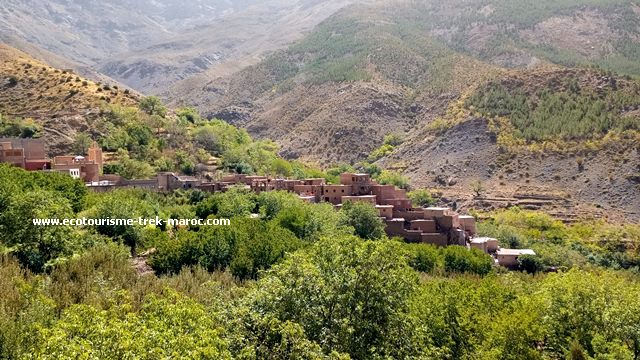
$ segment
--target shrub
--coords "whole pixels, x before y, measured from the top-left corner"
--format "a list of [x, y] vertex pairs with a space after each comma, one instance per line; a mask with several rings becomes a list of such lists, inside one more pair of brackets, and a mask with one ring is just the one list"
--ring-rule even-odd
[[307, 242], [314, 242], [325, 236], [336, 236], [340, 234], [352, 234], [354, 230], [351, 226], [345, 224], [344, 213], [335, 211], [332, 205], [327, 203], [317, 204], [310, 204], [301, 202], [296, 206], [289, 206], [282, 208], [275, 219], [281, 226], [293, 232], [299, 238]]
[[159, 98], [155, 96], [149, 96], [140, 101], [139, 105], [138, 105], [140, 109], [149, 115], [157, 115], [165, 118], [168, 109], [164, 106]]
[[527, 272], [533, 274], [539, 272], [544, 271], [545, 267], [541, 260], [538, 256], [532, 255], [523, 255], [518, 258], [518, 265], [519, 269]]
[[389, 134], [384, 137], [384, 144], [387, 145], [394, 147], [401, 145], [403, 141], [403, 137], [401, 135], [395, 134]]
[[409, 198], [412, 202], [414, 206], [423, 207], [429, 207], [434, 205], [437, 203], [437, 199], [434, 198], [431, 192], [427, 189], [419, 189], [410, 192], [407, 194]]
[[384, 229], [384, 224], [379, 215], [378, 210], [369, 203], [359, 202], [349, 202], [343, 203], [341, 211], [344, 215], [342, 219], [343, 221], [343, 225], [352, 226], [355, 230], [355, 234], [363, 239], [370, 240], [374, 240], [383, 238], [385, 234]]
[[256, 219], [232, 218], [233, 227], [211, 227], [203, 228], [196, 232], [181, 231], [177, 233], [176, 239], [159, 244], [156, 252], [150, 260], [150, 264], [157, 273], [178, 273], [182, 268], [197, 265], [211, 271], [229, 268], [232, 274], [241, 279], [255, 279], [260, 271], [267, 269], [282, 259], [286, 253], [298, 249], [302, 243], [289, 231], [281, 227], [275, 222], [267, 222]]
[[307, 251], [293, 254], [266, 274], [257, 285], [251, 308], [260, 314], [269, 315], [279, 320], [300, 324], [309, 339], [321, 345], [326, 353], [337, 351], [347, 353], [354, 359], [392, 358], [397, 359], [410, 358], [421, 350], [419, 346], [405, 346], [405, 342], [415, 328], [408, 318], [408, 301], [417, 288], [417, 277], [407, 264], [402, 254], [401, 244], [394, 241], [363, 241], [354, 237], [330, 237], [315, 244]]
[[441, 256], [438, 248], [432, 245], [422, 244], [407, 244], [406, 246], [408, 250], [408, 264], [417, 271], [429, 273], [436, 269], [439, 264]]
[[38, 189], [38, 190], [22, 193], [17, 193], [11, 196], [8, 208], [0, 213], [0, 242], [9, 246], [16, 257], [22, 265], [35, 272], [41, 272], [56, 259], [72, 255], [74, 251], [80, 249], [78, 238], [70, 226], [42, 226], [34, 225], [33, 219], [66, 219], [71, 218], [73, 213], [71, 203], [66, 199], [52, 191]]
[[393, 185], [402, 189], [408, 189], [409, 185], [408, 181], [405, 177], [398, 173], [392, 171], [384, 170], [376, 179], [380, 184], [385, 185]]
[[470, 273], [481, 275], [485, 275], [491, 272], [492, 268], [494, 262], [490, 256], [479, 250], [475, 249], [469, 249], [459, 246], [449, 246], [444, 249], [444, 267], [447, 272]]

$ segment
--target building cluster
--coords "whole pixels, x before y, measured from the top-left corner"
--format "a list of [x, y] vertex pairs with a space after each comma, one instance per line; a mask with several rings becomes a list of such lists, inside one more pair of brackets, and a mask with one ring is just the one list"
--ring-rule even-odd
[[155, 178], [146, 180], [128, 180], [116, 175], [101, 175], [103, 162], [102, 151], [94, 145], [89, 149], [87, 158], [80, 156], [57, 156], [52, 160], [46, 159], [43, 142], [38, 140], [14, 139], [0, 139], [0, 162], [7, 162], [28, 170], [45, 170], [66, 172], [73, 177], [83, 179], [90, 189], [100, 192], [120, 188], [142, 188], [157, 191], [174, 191], [180, 189], [198, 189], [209, 192], [222, 192], [232, 187], [240, 186], [257, 193], [271, 191], [286, 191], [298, 194], [303, 200], [314, 203], [321, 202], [332, 203], [337, 209], [347, 202], [365, 202], [375, 207], [386, 225], [385, 230], [390, 237], [402, 237], [408, 242], [432, 244], [438, 246], [460, 245], [476, 248], [494, 256], [498, 264], [508, 267], [517, 267], [518, 257], [524, 255], [536, 255], [532, 250], [500, 249], [496, 239], [476, 237], [476, 226], [474, 217], [457, 213], [448, 208], [432, 207], [426, 208], [414, 207], [405, 190], [397, 188], [392, 185], [382, 185], [371, 179], [370, 174], [359, 174], [345, 173], [340, 175], [340, 184], [327, 184], [323, 178], [298, 180], [236, 174], [230, 174], [217, 181], [207, 181], [191, 176], [183, 176], [168, 172], [159, 173]]
[[21, 168], [32, 171], [40, 170], [43, 171], [54, 171], [66, 173], [75, 178], [81, 179], [87, 183], [99, 181], [103, 166], [103, 161], [102, 150], [95, 144], [89, 148], [87, 157], [81, 156], [57, 156], [51, 159], [46, 156], [44, 140], [38, 139], [0, 138], [0, 163], [8, 163]]

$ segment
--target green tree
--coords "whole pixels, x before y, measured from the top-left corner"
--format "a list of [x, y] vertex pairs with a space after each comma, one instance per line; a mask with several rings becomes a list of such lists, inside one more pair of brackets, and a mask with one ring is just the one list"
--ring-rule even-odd
[[282, 176], [285, 177], [289, 177], [291, 176], [293, 172], [293, 168], [291, 164], [286, 160], [281, 158], [277, 158], [272, 161], [272, 162], [270, 166], [272, 172], [276, 175]]
[[221, 154], [224, 149], [224, 143], [223, 145], [222, 140], [216, 131], [216, 127], [209, 125], [205, 125], [197, 128], [193, 131], [192, 136], [195, 143], [209, 152], [215, 154]]
[[336, 212], [331, 204], [326, 203], [318, 204], [298, 203], [297, 206], [289, 206], [282, 208], [276, 217], [276, 221], [283, 227], [293, 232], [299, 238], [307, 242], [314, 242], [325, 236], [337, 236], [343, 234], [353, 234], [353, 228], [346, 223], [343, 212]]
[[429, 273], [436, 269], [441, 264], [441, 254], [435, 246], [426, 244], [406, 244], [406, 248], [408, 253], [408, 264], [417, 271]]
[[234, 188], [222, 194], [217, 194], [213, 197], [218, 200], [217, 213], [218, 217], [229, 218], [239, 216], [247, 216], [253, 213], [256, 207], [255, 198], [254, 194], [239, 188]]
[[491, 257], [480, 250], [474, 249], [469, 249], [459, 246], [449, 246], [444, 249], [444, 267], [447, 272], [470, 273], [481, 275], [485, 275], [491, 272], [493, 265], [493, 261]]
[[159, 98], [155, 96], [150, 96], [141, 100], [138, 106], [143, 111], [149, 115], [157, 115], [161, 117], [165, 117], [168, 109], [164, 106]]
[[85, 133], [79, 133], [74, 137], [73, 150], [76, 154], [82, 155], [86, 155], [93, 142], [93, 141], [89, 135]]
[[379, 215], [378, 211], [370, 204], [362, 202], [347, 202], [343, 204], [341, 211], [344, 213], [343, 220], [343, 225], [350, 226], [355, 229], [355, 234], [364, 239], [370, 240], [374, 240], [383, 238], [385, 234], [384, 229], [384, 224]]
[[139, 312], [133, 312], [131, 304], [122, 299], [105, 311], [86, 305], [77, 305], [67, 309], [59, 319], [35, 334], [38, 340], [33, 349], [28, 349], [27, 353], [40, 359], [54, 359], [83, 357], [106, 359], [124, 359], [128, 358], [145, 359], [172, 358], [231, 359], [228, 342], [222, 338], [222, 325], [217, 314], [213, 313], [200, 304], [174, 292], [169, 291], [165, 296], [150, 296], [146, 298]]
[[539, 272], [544, 271], [545, 267], [539, 257], [534, 255], [525, 255], [518, 257], [518, 268], [532, 274]]
[[291, 321], [301, 325], [309, 339], [319, 344], [326, 354], [336, 351], [349, 354], [353, 359], [386, 358], [405, 358], [419, 353], [423, 350], [419, 344], [408, 342], [415, 325], [407, 320], [408, 302], [417, 285], [417, 276], [408, 266], [402, 254], [401, 244], [392, 241], [366, 242], [354, 237], [339, 237], [320, 241], [307, 252], [297, 252], [286, 259], [283, 263], [272, 268], [258, 284], [252, 309], [262, 314], [273, 316], [281, 321]]
[[393, 185], [402, 189], [408, 189], [409, 185], [408, 181], [405, 177], [398, 173], [393, 171], [383, 170], [381, 174], [376, 179], [380, 184], [385, 185]]
[[76, 235], [70, 226], [56, 225], [47, 226], [34, 224], [34, 219], [56, 219], [61, 222], [65, 219], [74, 218], [70, 202], [54, 192], [39, 189], [26, 193], [17, 193], [10, 200], [10, 206], [0, 213], [0, 241], [10, 247], [15, 255], [24, 266], [35, 272], [42, 272], [50, 261], [62, 257], [72, 255], [75, 250], [79, 250], [79, 242]]
[[434, 198], [431, 192], [427, 189], [419, 189], [412, 191], [407, 194], [409, 198], [412, 202], [414, 206], [423, 207], [429, 207], [434, 205], [437, 203], [437, 199]]
[[153, 167], [147, 163], [134, 159], [130, 157], [128, 152], [124, 149], [120, 149], [117, 154], [118, 156], [118, 161], [116, 165], [112, 169], [115, 173], [127, 179], [147, 179], [152, 177], [155, 173]]
[[197, 109], [186, 107], [177, 110], [177, 114], [176, 114], [181, 121], [187, 123], [197, 124], [201, 122], [202, 120], [197, 110]]
[[302, 206], [302, 201], [296, 194], [285, 191], [269, 191], [260, 193], [256, 198], [258, 207], [261, 215], [266, 219], [274, 219], [283, 209]]
[[258, 220], [249, 220], [245, 226], [246, 235], [242, 240], [238, 242], [230, 265], [230, 269], [233, 275], [241, 279], [256, 279], [259, 271], [268, 269], [277, 262], [284, 258], [285, 254], [293, 251], [301, 247], [302, 243], [292, 232], [279, 226], [276, 222], [270, 222], [266, 223]]
[[475, 195], [477, 197], [481, 196], [485, 191], [486, 190], [484, 185], [481, 180], [476, 180], [472, 182], [470, 186], [471, 189]]
[[[92, 208], [88, 210], [92, 218], [99, 219], [105, 219], [122, 220], [143, 218], [144, 219], [154, 218], [157, 214], [151, 205], [140, 197], [140, 192], [133, 190], [124, 190], [110, 192], [108, 196], [102, 197], [97, 202]], [[105, 222], [95, 226], [98, 233], [111, 237], [112, 239], [121, 241], [130, 248], [131, 252], [135, 257], [137, 250], [143, 243], [142, 229], [144, 225], [136, 222], [131, 225], [122, 222], [112, 223]]]
[[234, 218], [232, 220], [233, 227], [203, 227], [196, 232], [188, 231], [179, 231], [174, 239], [158, 244], [157, 251], [149, 262], [156, 272], [178, 274], [183, 267], [194, 266], [200, 266], [210, 271], [229, 269], [233, 275], [242, 280], [257, 278], [259, 271], [268, 269], [283, 258], [285, 254], [301, 247], [302, 243], [288, 230], [281, 227], [275, 222], [266, 222], [258, 219], [240, 218]]

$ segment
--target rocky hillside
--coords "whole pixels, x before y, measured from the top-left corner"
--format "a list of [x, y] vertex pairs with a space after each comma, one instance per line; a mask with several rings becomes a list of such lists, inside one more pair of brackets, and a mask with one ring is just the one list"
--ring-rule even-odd
[[[175, 15], [170, 0], [149, 2], [143, 10], [120, 15], [124, 8], [118, 1], [79, 8], [62, 1], [49, 2], [47, 6], [31, 1], [42, 21], [32, 27], [33, 15], [15, 1], [0, 5], [2, 36], [43, 57], [61, 53], [73, 58], [68, 67], [92, 66], [128, 84], [150, 92], [162, 91], [172, 106], [195, 106], [208, 118], [219, 118], [247, 129], [253, 136], [277, 140], [283, 156], [323, 165], [376, 161], [379, 166], [403, 172], [415, 186], [438, 187], [444, 194], [459, 196], [458, 204], [491, 208], [516, 204], [526, 207], [546, 209], [570, 220], [576, 213], [639, 219], [637, 146], [640, 118], [638, 84], [640, 73], [640, 6], [639, 0], [541, 0], [365, 1], [330, 0], [314, 1], [221, 2], [209, 0], [190, 3]], [[377, 153], [387, 134], [398, 134], [405, 142]], [[485, 190], [473, 197], [470, 185], [480, 179]], [[30, 117], [35, 102], [17, 106]], [[95, 35], [108, 29], [105, 42]], [[103, 89], [97, 101], [107, 101]], [[37, 51], [38, 45], [48, 44], [47, 50]], [[45, 33], [47, 26], [62, 32]], [[53, 59], [63, 64], [68, 57]], [[5, 84], [19, 87], [19, 81]], [[103, 19], [119, 19], [113, 24]]]
[[38, 0], [22, 1], [9, 0], [0, 3], [0, 40], [53, 65], [52, 55], [66, 59], [76, 71], [88, 71], [82, 75], [94, 75], [88, 68], [94, 69], [146, 94], [160, 94], [174, 83], [199, 74], [205, 79], [228, 74], [259, 61], [266, 52], [277, 50], [302, 37], [303, 33], [312, 29], [316, 24], [353, 1], [350, 0], [296, 1], [274, 0], [263, 1], [249, 0], [236, 1], [216, 0], [181, 1], [171, 0], [129, 2], [125, 1], [96, 2], [87, 0], [70, 2], [61, 0], [47, 1]]
[[[232, 76], [213, 80], [198, 88], [184, 90], [184, 99], [175, 103], [196, 105], [210, 118], [217, 117], [245, 127], [255, 136], [275, 139], [282, 147], [282, 155], [327, 165], [365, 160], [389, 133], [401, 134], [406, 142], [378, 161], [381, 166], [402, 171], [417, 186], [439, 187], [445, 193], [462, 194], [461, 202], [471, 199], [470, 183], [481, 179], [495, 200], [474, 205], [496, 207], [516, 204], [558, 212], [568, 220], [577, 213], [639, 218], [637, 147], [633, 146], [639, 126], [637, 77], [640, 73], [640, 57], [635, 53], [640, 46], [640, 12], [636, 1], [558, 1], [526, 2], [518, 1], [399, 2], [384, 6], [350, 7], [326, 20], [300, 42]], [[622, 210], [609, 214], [613, 208]]]
[[[381, 143], [384, 135], [391, 131], [410, 135], [443, 113], [451, 101], [510, 68], [535, 68], [556, 64], [560, 66], [596, 65], [635, 77], [640, 74], [640, 62], [635, 49], [640, 48], [639, 9], [634, 3], [572, 0], [531, 4], [520, 0], [494, 1], [476, 1], [445, 2], [398, 2], [393, 5], [358, 6], [343, 10], [320, 25], [300, 42], [230, 77], [216, 79], [197, 86], [181, 88], [173, 93], [176, 104], [197, 106], [210, 117], [220, 117], [246, 127], [255, 135], [275, 139], [282, 144], [286, 155], [326, 163], [360, 160]], [[526, 5], [526, 16], [518, 12]], [[579, 30], [567, 32], [575, 26]]]
[[5, 117], [13, 118], [32, 119], [43, 129], [51, 153], [55, 154], [66, 150], [77, 132], [88, 131], [100, 116], [104, 106], [108, 104], [130, 105], [135, 103], [140, 96], [116, 83], [100, 83], [85, 79], [69, 70], [58, 69], [36, 60], [21, 51], [0, 44], [0, 114]]
[[[415, 187], [435, 187], [453, 199], [472, 207], [499, 208], [517, 204], [527, 208], [547, 210], [568, 221], [579, 215], [590, 214], [617, 219], [640, 219], [640, 114], [640, 82], [594, 70], [547, 69], [531, 71], [512, 71], [480, 86], [452, 111], [413, 134], [391, 154], [379, 161], [381, 166], [398, 170], [408, 176]], [[479, 180], [483, 184], [479, 196], [472, 200], [474, 187]]]
[[445, 109], [448, 103], [473, 84], [500, 71], [497, 67], [456, 52], [431, 38], [429, 33], [417, 27], [407, 27], [404, 18], [389, 23], [387, 16], [374, 10], [353, 7], [324, 22], [303, 40], [285, 51], [279, 52], [257, 65], [248, 68], [229, 78], [211, 81], [202, 88], [192, 89], [184, 100], [176, 103], [197, 105], [206, 116], [220, 118], [245, 127], [253, 134], [278, 140], [283, 146], [285, 155], [326, 164], [338, 162], [354, 162], [364, 157], [381, 143], [384, 135], [390, 132], [404, 133], [421, 126]]

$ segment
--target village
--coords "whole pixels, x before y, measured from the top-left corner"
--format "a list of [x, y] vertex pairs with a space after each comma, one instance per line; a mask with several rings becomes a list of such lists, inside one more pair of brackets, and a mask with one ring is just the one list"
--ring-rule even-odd
[[169, 192], [181, 189], [197, 189], [208, 192], [223, 192], [232, 187], [242, 187], [257, 193], [269, 191], [288, 191], [296, 194], [305, 201], [313, 203], [325, 202], [330, 203], [338, 209], [346, 202], [366, 202], [375, 207], [385, 224], [385, 231], [389, 237], [399, 237], [408, 242], [430, 244], [441, 247], [457, 245], [480, 250], [494, 257], [496, 264], [509, 268], [517, 268], [519, 256], [536, 254], [529, 249], [507, 249], [499, 247], [498, 239], [477, 236], [475, 217], [468, 215], [461, 215], [449, 208], [437, 207], [420, 208], [414, 207], [405, 190], [391, 185], [381, 185], [371, 178], [369, 174], [345, 173], [341, 174], [339, 184], [329, 184], [322, 178], [298, 180], [236, 174], [225, 174], [220, 180], [212, 181], [192, 176], [184, 176], [169, 172], [159, 172], [155, 178], [140, 180], [129, 180], [117, 175], [102, 174], [104, 162], [102, 150], [95, 144], [88, 149], [86, 157], [69, 155], [47, 159], [44, 140], [37, 139], [0, 138], [0, 163], [7, 163], [31, 171], [52, 171], [65, 173], [74, 178], [83, 180], [91, 191], [103, 192], [121, 188], [139, 188], [162, 192]]

